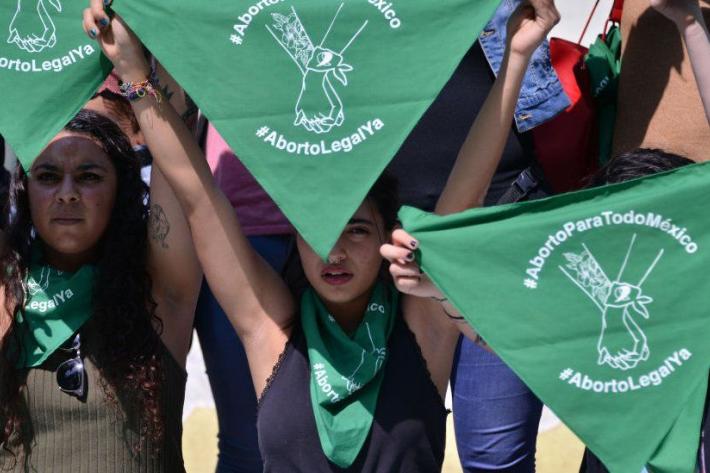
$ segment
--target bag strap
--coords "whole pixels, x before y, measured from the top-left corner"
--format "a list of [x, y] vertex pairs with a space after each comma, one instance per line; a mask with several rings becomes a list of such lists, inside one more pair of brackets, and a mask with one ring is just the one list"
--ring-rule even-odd
[[517, 178], [503, 195], [497, 201], [496, 205], [499, 205], [518, 202], [526, 199], [531, 192], [538, 188], [541, 184], [541, 180], [538, 176], [536, 171], [533, 166], [531, 166], [523, 170]]
[[582, 45], [581, 44], [586, 33], [593, 18], [600, 3], [600, 0], [596, 0], [594, 5], [587, 19], [581, 34], [577, 42], [578, 45]]
[[624, 0], [615, 0], [612, 9], [609, 20], [616, 23], [620, 23], [622, 18]]

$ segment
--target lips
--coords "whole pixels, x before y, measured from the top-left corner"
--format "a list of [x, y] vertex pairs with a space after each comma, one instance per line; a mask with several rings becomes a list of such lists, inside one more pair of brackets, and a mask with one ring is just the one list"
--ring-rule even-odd
[[62, 216], [60, 217], [56, 217], [51, 219], [51, 222], [55, 224], [62, 225], [75, 225], [80, 223], [84, 220], [78, 217], [66, 216]]
[[330, 265], [324, 268], [321, 272], [321, 278], [328, 284], [336, 286], [345, 284], [353, 278], [353, 274], [342, 268], [343, 267]]

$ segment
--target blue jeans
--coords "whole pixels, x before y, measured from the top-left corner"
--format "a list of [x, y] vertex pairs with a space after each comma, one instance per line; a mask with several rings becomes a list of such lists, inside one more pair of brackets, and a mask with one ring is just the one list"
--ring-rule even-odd
[[[219, 427], [218, 442], [219, 454], [217, 468], [217, 473], [261, 473], [263, 469], [262, 461], [259, 450], [256, 426], [256, 410], [257, 400], [244, 349], [225, 313], [221, 308], [205, 282], [197, 304], [195, 325], [202, 349], [209, 379], [216, 406]], [[252, 245], [261, 256], [279, 272], [286, 260], [290, 246], [291, 237], [283, 235], [251, 237], [249, 239]]]
[[535, 449], [542, 404], [520, 379], [495, 355], [483, 349], [465, 337], [460, 338], [456, 351], [451, 380], [453, 395], [453, 413], [458, 453], [464, 471], [468, 473], [486, 472], [490, 471], [516, 473], [535, 472]]

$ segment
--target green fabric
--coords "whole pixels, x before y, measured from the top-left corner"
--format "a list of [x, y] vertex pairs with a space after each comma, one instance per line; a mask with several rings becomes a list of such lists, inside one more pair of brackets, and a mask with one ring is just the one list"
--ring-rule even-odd
[[707, 203], [710, 192], [710, 165], [692, 165], [668, 174], [531, 202], [474, 210], [440, 218], [408, 207], [399, 214], [404, 226], [421, 244], [421, 267], [494, 350], [553, 411], [579, 436], [613, 473], [639, 472], [646, 463], [656, 466], [655, 473], [693, 472], [710, 358], [710, 316], [706, 302], [710, 289], [710, 221], [707, 217]]
[[621, 34], [618, 26], [614, 26], [607, 32], [606, 39], [600, 35], [590, 47], [589, 52], [585, 58], [585, 63], [589, 72], [591, 92], [597, 102], [598, 110], [599, 144], [599, 159], [602, 164], [606, 163], [611, 156], [614, 130], [616, 118], [616, 110], [618, 86], [621, 69]]
[[202, 0], [114, 0], [112, 5], [200, 107], [242, 161], [315, 251], [324, 259], [371, 187], [426, 109], [432, 103], [499, 4], [501, 0], [450, 0], [444, 3], [430, 0], [351, 1], [295, 0], [211, 0], [208, 5]]
[[383, 377], [383, 367], [387, 357], [387, 342], [394, 326], [398, 305], [398, 291], [379, 282], [374, 289], [362, 322], [354, 334], [349, 337], [329, 313], [314, 291], [310, 288], [304, 295], [301, 302], [301, 321], [306, 340], [312, 376], [310, 384], [310, 395], [320, 442], [326, 457], [341, 468], [349, 467], [356, 458], [369, 434]]
[[2, 91], [3, 112], [0, 116], [0, 132], [15, 151], [26, 170], [42, 149], [78, 111], [93, 94], [111, 69], [110, 63], [101, 53], [99, 46], [87, 37], [81, 26], [82, 13], [88, 4], [82, 0], [3, 0], [0, 4], [0, 87]]
[[26, 282], [27, 298], [24, 314], [18, 317], [18, 330], [20, 334], [22, 351], [19, 363], [21, 367], [38, 367], [45, 361], [85, 323], [92, 316], [92, 293], [95, 270], [93, 266], [84, 266], [73, 274], [60, 271], [50, 267], [32, 263]]

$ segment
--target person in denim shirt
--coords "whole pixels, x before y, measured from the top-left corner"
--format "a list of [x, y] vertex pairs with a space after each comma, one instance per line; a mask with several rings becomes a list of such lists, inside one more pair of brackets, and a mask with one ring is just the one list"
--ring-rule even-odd
[[[464, 337], [459, 342], [452, 372], [453, 404], [457, 446], [463, 469], [467, 472], [495, 471], [534, 472], [535, 443], [542, 404], [507, 366], [495, 355]], [[503, 0], [497, 11], [450, 79], [403, 145], [387, 170], [399, 178], [402, 203], [431, 211], [447, 179], [459, 149], [493, 82], [494, 75], [500, 69], [506, 40], [506, 22], [521, 0]], [[545, 43], [535, 52], [524, 81], [515, 114], [515, 126], [508, 140], [503, 158], [489, 189], [486, 205], [497, 204], [524, 171], [535, 164], [535, 160], [530, 130], [546, 122], [568, 107], [569, 101], [550, 62], [549, 45]], [[529, 192], [528, 199], [547, 196], [544, 183]]]

